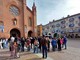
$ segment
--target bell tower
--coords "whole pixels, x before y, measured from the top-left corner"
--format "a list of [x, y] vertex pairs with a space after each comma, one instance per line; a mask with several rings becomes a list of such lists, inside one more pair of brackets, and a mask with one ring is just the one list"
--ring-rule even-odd
[[27, 0], [22, 0], [23, 5], [22, 3], [23, 7], [22, 5], [23, 13], [23, 34], [25, 38], [25, 22], [26, 12], [25, 14], [26, 10], [26, 4], [27, 6], [26, 1]]
[[32, 8], [34, 16], [35, 14], [36, 16], [36, 11], [35, 0], [34, 0]]
[[36, 20], [37, 16], [36, 14], [37, 10], [36, 12], [35, 0], [34, 0], [32, 8], [33, 16], [33, 25], [34, 29], [33, 27], [34, 33], [34, 35], [37, 36], [37, 18]]

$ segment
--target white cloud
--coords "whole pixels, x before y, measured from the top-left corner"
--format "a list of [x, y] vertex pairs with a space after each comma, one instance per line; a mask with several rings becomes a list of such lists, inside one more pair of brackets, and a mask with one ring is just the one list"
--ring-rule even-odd
[[[42, 24], [40, 23], [45, 24], [46, 24], [50, 21], [54, 19], [59, 19], [63, 17], [63, 16], [66, 17], [67, 15], [71, 15], [75, 14], [80, 13], [80, 0], [51, 0], [53, 1], [49, 0], [35, 0], [36, 1], [37, 9], [37, 18], [38, 22], [37, 20], [38, 24]], [[32, 7], [33, 1], [33, 0], [26, 0], [28, 1], [27, 5], [28, 3], [28, 6]]]
[[67, 9], [67, 13], [72, 14], [80, 13], [80, 0], [67, 0], [67, 7], [66, 5]]
[[70, 7], [68, 6], [72, 7], [76, 7], [75, 8], [80, 6], [80, 0], [67, 0], [67, 6]]

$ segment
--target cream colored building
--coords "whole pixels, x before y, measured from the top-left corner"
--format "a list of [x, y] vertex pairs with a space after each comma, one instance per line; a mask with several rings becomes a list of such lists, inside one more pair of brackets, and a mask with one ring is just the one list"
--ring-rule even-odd
[[80, 36], [80, 13], [77, 14], [69, 16], [68, 14], [68, 16], [61, 19], [57, 20], [54, 21], [54, 20], [51, 22], [50, 22], [47, 24], [43, 26], [43, 33], [45, 36], [46, 32], [48, 36], [49, 33], [53, 35], [55, 33], [57, 33], [61, 35], [65, 35], [64, 34], [68, 36], [69, 38], [70, 36], [73, 37]]

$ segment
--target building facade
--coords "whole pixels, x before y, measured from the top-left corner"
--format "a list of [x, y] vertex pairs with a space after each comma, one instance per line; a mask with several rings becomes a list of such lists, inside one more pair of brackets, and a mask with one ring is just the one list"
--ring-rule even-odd
[[64, 34], [69, 37], [80, 37], [80, 13], [73, 15], [69, 16], [69, 14], [67, 17], [54, 21], [54, 20], [51, 22], [50, 22], [47, 24], [43, 26], [43, 33], [44, 35], [48, 35], [51, 34], [53, 36], [54, 33], [58, 33], [60, 35], [64, 35]]
[[8, 37], [13, 36], [24, 37], [37, 36], [37, 31], [36, 16], [36, 8], [35, 3], [33, 3], [32, 10], [30, 10], [30, 9], [27, 5], [26, 7], [27, 3], [26, 5], [26, 0], [0, 0], [0, 37], [10, 38]]
[[42, 24], [41, 24], [37, 26], [37, 36], [42, 36]]

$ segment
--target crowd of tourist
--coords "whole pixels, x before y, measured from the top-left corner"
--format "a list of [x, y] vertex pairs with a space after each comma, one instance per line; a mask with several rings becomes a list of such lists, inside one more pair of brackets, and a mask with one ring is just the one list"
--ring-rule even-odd
[[0, 49], [3, 49], [8, 48], [8, 39], [4, 38], [0, 38]]
[[[23, 38], [15, 37], [11, 36], [9, 39], [5, 39], [4, 37], [4, 39], [0, 39], [0, 48], [3, 49], [8, 48], [8, 46], [11, 53], [11, 57], [18, 58], [20, 57], [19, 52], [24, 52], [26, 50], [26, 51], [30, 51], [33, 50], [33, 53], [42, 53], [42, 58], [47, 58], [47, 52], [54, 51], [60, 51], [63, 49], [61, 48], [67, 49], [67, 44], [66, 46], [67, 40], [66, 36], [61, 37], [57, 38], [56, 37], [52, 38], [47, 37], [49, 36], [35, 37], [31, 37], [25, 38], [21, 37]], [[27, 49], [25, 49], [25, 48], [26, 48]]]

